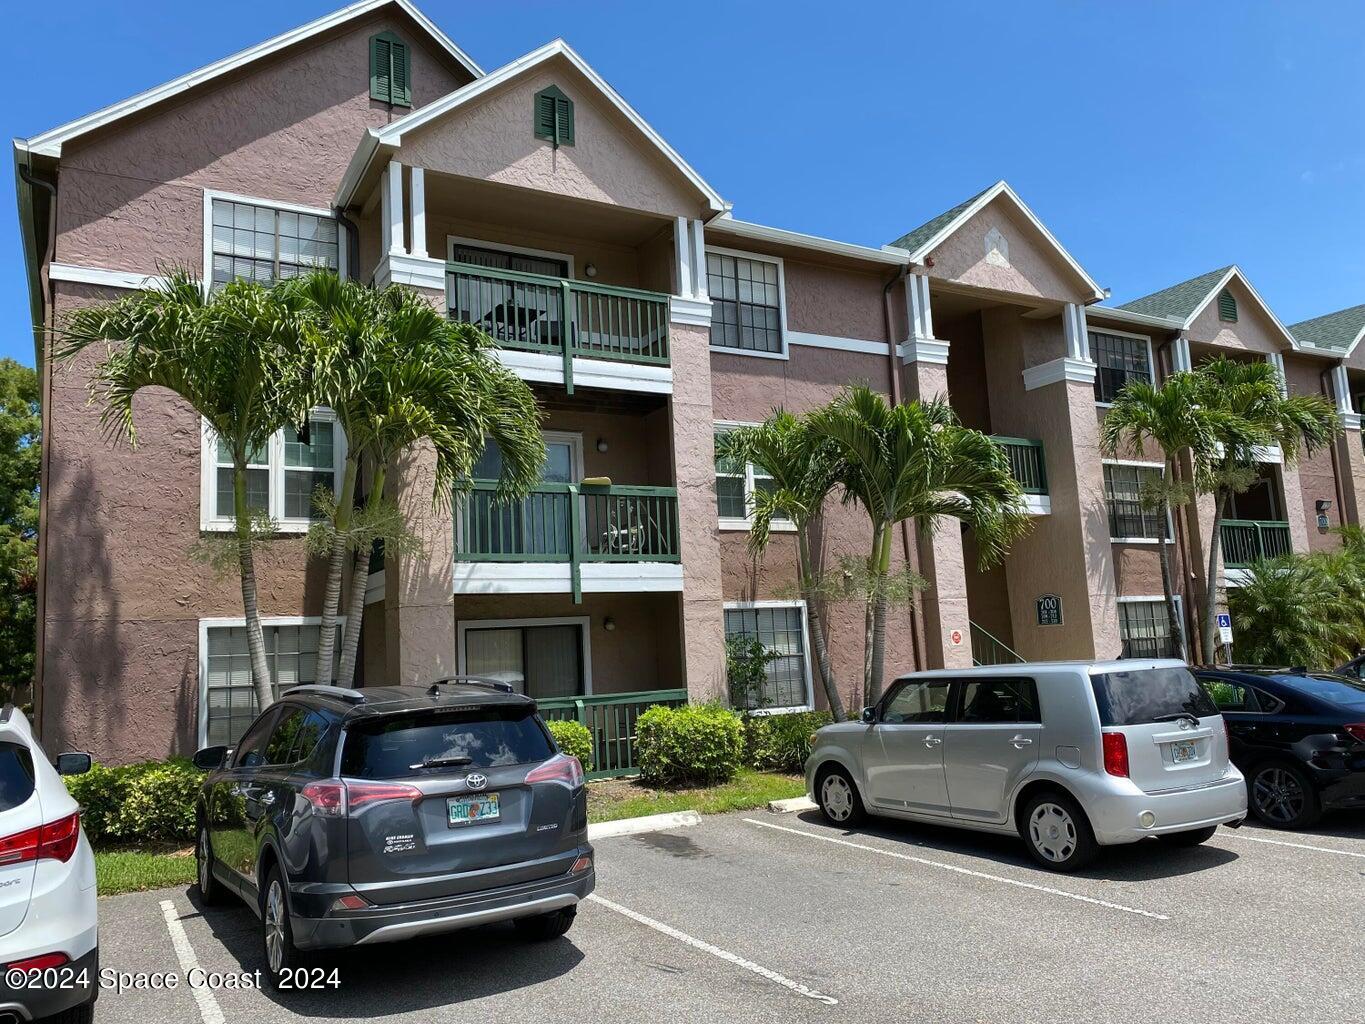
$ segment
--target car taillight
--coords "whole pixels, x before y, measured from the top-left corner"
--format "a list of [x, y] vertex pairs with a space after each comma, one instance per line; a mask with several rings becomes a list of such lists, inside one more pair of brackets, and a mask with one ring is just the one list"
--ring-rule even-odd
[[347, 781], [346, 785], [348, 809], [353, 812], [367, 805], [388, 801], [403, 800], [415, 803], [423, 798], [421, 791], [412, 786], [398, 783], [363, 782]]
[[592, 861], [590, 856], [585, 855], [578, 858], [571, 867], [571, 873], [579, 873], [588, 870], [592, 865]]
[[1344, 731], [1354, 739], [1365, 744], [1365, 723], [1356, 723], [1343, 726]]
[[1127, 744], [1125, 734], [1117, 732], [1102, 732], [1104, 767], [1106, 773], [1117, 777], [1128, 778], [1130, 773]]
[[0, 839], [0, 866], [45, 859], [51, 859], [66, 863], [73, 855], [79, 841], [79, 813], [74, 813], [55, 821], [14, 834]]
[[70, 961], [66, 954], [59, 952], [53, 952], [13, 962], [4, 966], [6, 971], [16, 970], [24, 972], [49, 970], [63, 965]]
[[526, 774], [525, 782], [529, 784], [543, 782], [558, 782], [574, 789], [583, 784], [584, 774], [579, 761], [576, 757], [560, 753]]
[[334, 817], [343, 817], [346, 812], [346, 787], [338, 781], [330, 780], [308, 783], [301, 789], [301, 796], [311, 804], [313, 812], [321, 816]]

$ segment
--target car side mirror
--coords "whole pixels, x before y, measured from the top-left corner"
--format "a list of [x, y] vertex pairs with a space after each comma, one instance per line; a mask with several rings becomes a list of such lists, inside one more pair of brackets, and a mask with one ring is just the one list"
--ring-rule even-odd
[[877, 710], [875, 706], [867, 706], [862, 709], [861, 716], [861, 722], [868, 724], [875, 724], [877, 720]]
[[91, 770], [93, 763], [93, 756], [87, 752], [63, 752], [58, 755], [54, 763], [54, 767], [59, 775], [63, 776], [84, 774]]
[[228, 755], [229, 747], [222, 745], [215, 745], [198, 750], [194, 755], [192, 761], [195, 767], [207, 771], [211, 771], [222, 767]]

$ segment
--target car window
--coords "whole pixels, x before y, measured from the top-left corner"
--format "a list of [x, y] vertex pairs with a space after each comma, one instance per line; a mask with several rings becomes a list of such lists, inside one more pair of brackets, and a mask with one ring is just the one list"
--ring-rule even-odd
[[965, 723], [1040, 723], [1036, 683], [1031, 679], [983, 679], [963, 682], [961, 712], [958, 721]]
[[329, 724], [327, 718], [315, 711], [309, 711], [304, 716], [298, 728], [294, 747], [290, 755], [289, 762], [296, 764], [309, 760], [328, 730]]
[[[414, 776], [434, 769], [489, 768], [541, 762], [556, 754], [551, 742], [532, 709], [522, 706], [480, 708], [476, 711], [429, 711], [389, 715], [353, 723], [347, 729], [342, 756], [342, 775], [363, 779], [388, 779]], [[427, 769], [428, 762], [443, 762]]]
[[254, 768], [264, 763], [263, 751], [267, 738], [270, 734], [270, 727], [276, 715], [276, 709], [270, 708], [251, 726], [237, 747], [234, 758], [234, 767]]
[[31, 752], [25, 745], [0, 741], [0, 813], [11, 810], [25, 803], [34, 793], [35, 779]]
[[1288, 684], [1318, 699], [1355, 710], [1365, 709], [1365, 683], [1342, 675], [1320, 673], [1314, 675], [1277, 677], [1280, 681]]
[[914, 723], [918, 722], [935, 723], [945, 721], [950, 682], [936, 680], [921, 682], [910, 681], [903, 684], [890, 697], [884, 706], [881, 721], [891, 724]]
[[1239, 682], [1221, 678], [1203, 678], [1201, 683], [1220, 712], [1257, 712], [1261, 709], [1254, 689]]
[[264, 764], [275, 766], [293, 763], [292, 752], [296, 744], [300, 730], [303, 724], [305, 713], [303, 708], [295, 706], [286, 706], [277, 719], [269, 740], [265, 746], [263, 754]]
[[1277, 714], [1286, 708], [1286, 701], [1263, 690], [1252, 688], [1260, 711], [1269, 714]]
[[1191, 714], [1199, 718], [1210, 717], [1218, 714], [1217, 708], [1191, 672], [1182, 666], [1101, 673], [1092, 676], [1091, 680], [1101, 724], [1107, 726], [1120, 726], [1148, 724], [1169, 720], [1180, 714]]

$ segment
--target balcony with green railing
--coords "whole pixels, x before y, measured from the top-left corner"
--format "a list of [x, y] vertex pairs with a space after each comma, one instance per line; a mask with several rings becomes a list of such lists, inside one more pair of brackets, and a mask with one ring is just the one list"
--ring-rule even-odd
[[523, 500], [502, 501], [494, 482], [477, 480], [457, 499], [455, 521], [455, 561], [464, 562], [568, 563], [575, 602], [581, 599], [583, 563], [677, 563], [681, 562], [676, 488], [586, 482], [579, 484], [541, 483]]
[[1003, 449], [1010, 464], [1012, 474], [1019, 483], [1026, 495], [1045, 496], [1048, 492], [1043, 445], [1041, 441], [1029, 439], [993, 435], [992, 440]]
[[566, 391], [573, 392], [574, 357], [667, 368], [670, 362], [669, 334], [670, 296], [654, 292], [449, 261], [446, 266], [448, 312], [451, 318], [483, 328], [502, 348], [557, 356], [562, 362]]
[[588, 729], [593, 746], [592, 769], [588, 774], [589, 779], [615, 777], [637, 773], [639, 769], [636, 745], [636, 721], [643, 711], [654, 705], [676, 707], [688, 703], [688, 692], [684, 689], [676, 689], [601, 695], [589, 695], [538, 700], [537, 704], [543, 718], [548, 721], [578, 721]]
[[1223, 521], [1221, 528], [1221, 542], [1224, 565], [1230, 569], [1246, 568], [1256, 561], [1278, 557], [1290, 553], [1292, 549], [1288, 523], [1281, 521], [1228, 520]]

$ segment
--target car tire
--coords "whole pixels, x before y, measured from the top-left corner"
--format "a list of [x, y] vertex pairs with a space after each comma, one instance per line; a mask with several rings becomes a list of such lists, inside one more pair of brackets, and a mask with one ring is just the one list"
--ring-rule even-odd
[[206, 824], [200, 822], [196, 840], [196, 876], [200, 899], [203, 904], [211, 906], [222, 904], [227, 896], [226, 888], [213, 873], [213, 859], [210, 835]]
[[1203, 844], [1213, 837], [1217, 830], [1217, 825], [1191, 830], [1162, 834], [1158, 837], [1162, 842], [1174, 847], [1193, 847]]
[[1032, 858], [1040, 865], [1049, 870], [1066, 873], [1081, 869], [1093, 861], [1098, 854], [1099, 848], [1085, 812], [1071, 796], [1059, 790], [1046, 790], [1033, 795], [1024, 805], [1019, 821], [1019, 831]]
[[49, 1017], [42, 1018], [41, 1024], [92, 1024], [94, 1017], [95, 999], [92, 998], [86, 1002], [74, 1007], [69, 1008]]
[[565, 935], [573, 925], [576, 915], [576, 908], [568, 907], [553, 912], [514, 919], [514, 925], [522, 938], [532, 941], [549, 941]]
[[1259, 764], [1247, 775], [1248, 805], [1251, 812], [1260, 822], [1275, 828], [1292, 830], [1310, 827], [1320, 819], [1322, 812], [1320, 797], [1311, 779], [1301, 768], [1287, 761], [1272, 761]]
[[266, 979], [273, 988], [278, 988], [283, 975], [311, 965], [310, 958], [294, 945], [291, 919], [284, 876], [276, 864], [267, 873], [261, 897], [261, 925], [262, 947]]
[[831, 766], [820, 770], [817, 776], [815, 786], [815, 797], [821, 813], [827, 822], [838, 827], [851, 828], [862, 824], [866, 818], [866, 811], [854, 782], [842, 767]]

